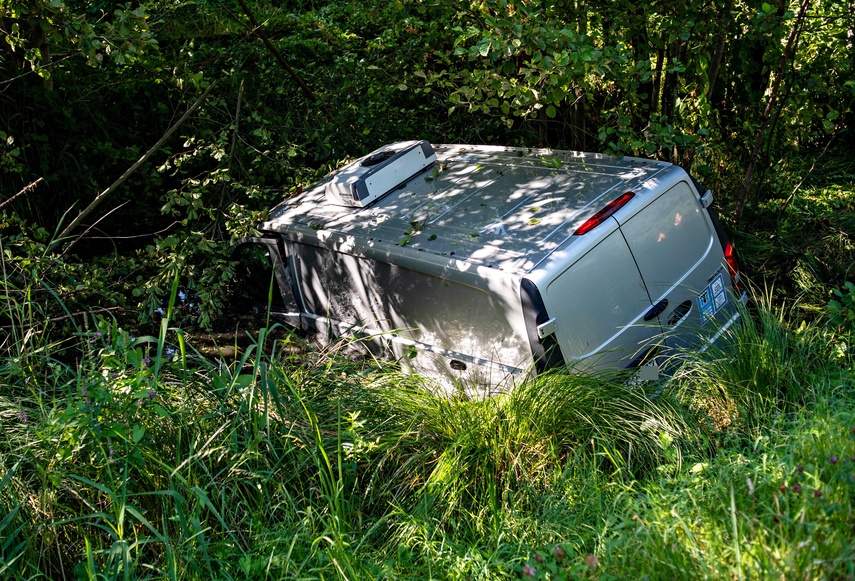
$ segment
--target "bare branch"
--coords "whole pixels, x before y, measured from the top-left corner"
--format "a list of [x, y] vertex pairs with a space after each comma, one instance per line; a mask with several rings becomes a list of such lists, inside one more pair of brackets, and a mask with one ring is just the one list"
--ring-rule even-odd
[[172, 135], [201, 105], [218, 81], [213, 81], [177, 122], [171, 126], [155, 144], [117, 180], [95, 198], [50, 244], [48, 250], [51, 250], [67, 236], [98, 206], [111, 194], [117, 189], [155, 153], [159, 150]]
[[24, 194], [33, 190], [37, 185], [43, 181], [43, 177], [39, 177], [38, 179], [24, 187], [21, 191], [1, 203], [0, 204], [0, 209], [13, 201], [20, 196]]
[[82, 238], [102, 221], [108, 217], [109, 215], [118, 210], [129, 203], [127, 201], [114, 208], [91, 225], [82, 233], [78, 236], [70, 243], [67, 245], [61, 254], [62, 257], [67, 253], [72, 246]]

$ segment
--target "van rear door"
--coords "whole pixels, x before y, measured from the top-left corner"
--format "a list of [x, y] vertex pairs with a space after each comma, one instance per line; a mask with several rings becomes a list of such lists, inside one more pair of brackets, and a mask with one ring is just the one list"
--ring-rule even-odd
[[570, 365], [575, 361], [586, 370], [623, 367], [639, 364], [662, 331], [658, 320], [644, 321], [644, 316], [650, 311], [652, 304], [639, 271], [631, 253], [613, 218], [596, 227], [599, 235], [604, 230], [612, 230], [593, 247], [549, 280], [540, 284], [546, 310], [555, 323], [555, 331], [561, 350]]
[[718, 327], [729, 319], [734, 307], [734, 298], [729, 293], [731, 283], [716, 232], [707, 212], [700, 202], [696, 190], [686, 181], [679, 181], [622, 223], [620, 228], [630, 248], [643, 279], [666, 337], [665, 345], [670, 348], [698, 346], [704, 336], [711, 336]]

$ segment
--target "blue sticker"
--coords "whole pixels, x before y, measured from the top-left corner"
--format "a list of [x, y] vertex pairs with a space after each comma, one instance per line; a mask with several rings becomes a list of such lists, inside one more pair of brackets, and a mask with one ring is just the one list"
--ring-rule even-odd
[[714, 280], [698, 295], [697, 302], [701, 317], [702, 324], [706, 324], [707, 321], [714, 317], [717, 312], [727, 303], [727, 297], [726, 288], [723, 281], [723, 277], [720, 272]]

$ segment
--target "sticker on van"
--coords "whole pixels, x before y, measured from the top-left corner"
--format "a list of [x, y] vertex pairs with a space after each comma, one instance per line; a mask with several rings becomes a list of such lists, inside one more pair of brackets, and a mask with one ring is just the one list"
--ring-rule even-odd
[[706, 324], [708, 320], [713, 318], [718, 311], [726, 304], [728, 300], [722, 274], [720, 272], [713, 281], [698, 295], [697, 300], [701, 317], [702, 324]]

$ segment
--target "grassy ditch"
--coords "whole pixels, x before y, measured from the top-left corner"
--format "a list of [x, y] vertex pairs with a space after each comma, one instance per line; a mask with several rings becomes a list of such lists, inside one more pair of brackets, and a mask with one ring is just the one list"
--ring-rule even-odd
[[[105, 316], [93, 316], [88, 326], [61, 340], [19, 328], [17, 344], [7, 339], [2, 365], [0, 463], [0, 574], [7, 578], [497, 578], [693, 577], [777, 578], [848, 577], [855, 567], [853, 537], [855, 486], [855, 410], [850, 355], [839, 350], [843, 335], [818, 324], [791, 328], [785, 313], [760, 302], [749, 323], [735, 330], [728, 353], [711, 351], [690, 361], [656, 398], [607, 380], [569, 375], [545, 376], [505, 395], [481, 401], [431, 395], [417, 379], [327, 353], [295, 356], [281, 339], [270, 345], [264, 328], [239, 360], [228, 364], [198, 356], [166, 322], [160, 336], [133, 337]], [[73, 365], [66, 361], [72, 346], [80, 356]]]
[[[177, 282], [159, 330], [136, 337], [108, 312], [72, 313], [33, 268], [26, 270], [3, 254], [0, 303], [0, 577], [12, 579], [371, 579], [850, 578], [855, 576], [855, 348], [855, 290], [844, 284], [852, 248], [845, 230], [853, 194], [819, 184], [778, 208], [781, 231], [805, 234], [792, 244], [754, 233], [739, 234], [744, 263], [774, 290], [755, 291], [750, 308], [721, 349], [689, 354], [672, 381], [644, 390], [607, 379], [558, 374], [537, 378], [506, 394], [485, 400], [433, 395], [417, 377], [400, 375], [390, 363], [341, 357], [337, 347], [322, 352], [306, 350], [289, 332], [265, 322], [229, 361], [201, 355], [180, 328], [171, 327]], [[786, 260], [796, 260], [800, 275], [787, 282], [778, 274]], [[827, 221], [836, 225], [829, 236], [808, 235]]]

